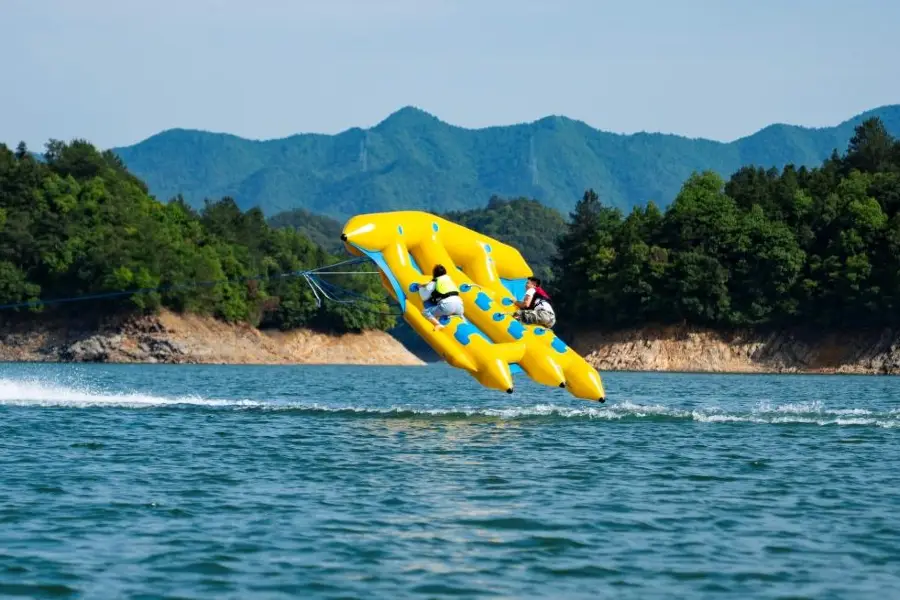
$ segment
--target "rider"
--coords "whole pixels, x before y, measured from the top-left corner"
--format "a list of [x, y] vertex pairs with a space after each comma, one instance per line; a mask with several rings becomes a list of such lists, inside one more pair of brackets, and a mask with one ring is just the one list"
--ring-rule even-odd
[[426, 317], [434, 326], [434, 332], [443, 328], [437, 318], [443, 316], [457, 315], [462, 316], [464, 312], [463, 302], [459, 295], [459, 289], [447, 273], [446, 268], [438, 263], [433, 269], [433, 279], [425, 286], [425, 290], [431, 293], [429, 300], [430, 305], [426, 306], [424, 313]]
[[514, 314], [514, 318], [524, 323], [529, 324], [537, 323], [547, 328], [552, 328], [556, 321], [555, 313], [550, 303], [550, 297], [542, 287], [540, 279], [532, 276], [526, 282], [526, 290], [523, 301], [516, 301], [515, 305], [519, 308]]

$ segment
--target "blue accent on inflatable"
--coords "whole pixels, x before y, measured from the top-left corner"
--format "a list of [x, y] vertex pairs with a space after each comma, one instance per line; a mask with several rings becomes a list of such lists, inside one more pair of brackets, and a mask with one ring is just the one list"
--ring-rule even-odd
[[485, 243], [484, 248], [487, 253], [489, 253], [491, 252], [491, 248], [490, 244], [486, 244]]
[[364, 254], [374, 262], [375, 262], [387, 278], [393, 289], [398, 302], [400, 305], [402, 312], [406, 313], [406, 297], [402, 290], [402, 288], [394, 275], [388, 266], [381, 251], [369, 251], [355, 244], [352, 245]]
[[398, 226], [398, 232], [401, 236], [403, 234], [403, 230], [402, 226]]
[[527, 280], [526, 278], [512, 279], [499, 278], [501, 282], [515, 299], [519, 300], [523, 300], [526, 290], [525, 285]]
[[477, 335], [481, 337], [490, 343], [492, 341], [472, 324], [466, 322], [457, 326], [454, 336], [462, 345], [468, 345], [470, 341], [470, 336]]
[[432, 225], [433, 231], [437, 232], [439, 228], [437, 223], [435, 221]]
[[492, 316], [493, 320], [498, 322], [503, 320], [505, 318], [505, 314], [500, 312], [495, 312]]
[[479, 292], [476, 298], [475, 303], [481, 310], [485, 311], [489, 311], [492, 303], [489, 296], [483, 292]]
[[514, 302], [513, 300], [507, 297], [504, 297], [501, 301], [501, 303], [505, 306], [511, 306], [515, 303]]
[[517, 339], [521, 339], [524, 334], [524, 327], [518, 320], [512, 319], [509, 325], [507, 330], [510, 335]]
[[514, 375], [523, 373], [524, 372], [520, 365], [516, 363], [510, 363], [509, 365], [510, 373]]
[[464, 292], [468, 292], [472, 287], [470, 284], [466, 283], [462, 283], [460, 286], [460, 291]]
[[566, 344], [559, 339], [560, 338], [555, 338], [551, 344], [551, 345], [557, 352], [561, 354], [565, 352], [567, 348]]
[[546, 333], [546, 329], [542, 327], [536, 327], [534, 330], [534, 334], [537, 335], [543, 335]]
[[409, 289], [410, 292], [414, 293], [418, 292], [420, 285], [420, 284], [414, 282], [410, 284]]
[[478, 327], [467, 320], [463, 322], [465, 322], [469, 324], [476, 334], [481, 336], [483, 338], [490, 344], [496, 343]]
[[415, 270], [421, 274], [425, 274], [424, 273], [419, 266], [412, 254], [407, 251], [409, 260], [411, 265]]

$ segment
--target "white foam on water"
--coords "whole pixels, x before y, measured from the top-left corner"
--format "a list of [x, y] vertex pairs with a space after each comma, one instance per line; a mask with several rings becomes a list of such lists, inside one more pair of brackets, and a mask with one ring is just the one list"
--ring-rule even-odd
[[169, 397], [137, 392], [128, 393], [94, 390], [87, 387], [77, 387], [62, 385], [44, 380], [37, 380], [0, 378], [0, 405], [21, 406], [72, 407], [78, 408], [101, 407], [147, 408], [180, 405], [219, 406], [257, 406], [258, 402], [210, 399], [194, 396]]
[[546, 417], [616, 421], [628, 419], [679, 420], [710, 424], [795, 424], [892, 428], [900, 428], [900, 408], [881, 411], [862, 408], [827, 408], [820, 402], [790, 402], [782, 404], [762, 401], [748, 411], [728, 410], [716, 407], [687, 409], [659, 404], [642, 404], [625, 400], [599, 404], [590, 403], [565, 405], [545, 403], [495, 407], [477, 406], [422, 407], [414, 404], [385, 406], [339, 405], [287, 400], [281, 402], [207, 398], [197, 395], [171, 397], [140, 392], [122, 392], [92, 389], [86, 386], [65, 385], [46, 380], [0, 378], [0, 405], [86, 408], [97, 407], [142, 408], [191, 406], [274, 411], [291, 410], [327, 414], [343, 414], [452, 418], [487, 418], [510, 420]]
[[795, 424], [853, 426], [900, 427], [900, 414], [895, 410], [881, 412], [865, 409], [826, 409], [818, 404], [799, 404], [771, 405], [745, 412], [727, 411], [719, 408], [697, 409], [691, 410], [652, 404], [644, 405], [626, 401], [607, 405], [565, 406], [550, 404], [523, 405], [511, 407], [492, 408], [472, 406], [457, 406], [437, 408], [424, 408], [413, 405], [395, 405], [388, 407], [341, 406], [297, 403], [270, 405], [265, 408], [275, 410], [299, 410], [329, 413], [343, 413], [404, 416], [460, 417], [471, 418], [483, 417], [510, 420], [543, 417], [556, 417], [578, 419], [594, 419], [614, 421], [628, 419], [682, 420], [703, 423]]

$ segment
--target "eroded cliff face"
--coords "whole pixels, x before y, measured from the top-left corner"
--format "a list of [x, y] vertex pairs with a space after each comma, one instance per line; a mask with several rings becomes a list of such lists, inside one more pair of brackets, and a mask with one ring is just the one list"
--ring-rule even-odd
[[592, 332], [576, 333], [569, 338], [570, 344], [599, 370], [759, 373], [836, 373], [859, 374], [900, 374], [900, 332], [887, 330], [882, 331], [850, 332], [817, 335], [809, 332], [782, 332], [762, 335], [750, 332], [723, 334], [696, 328], [674, 327], [649, 327], [611, 333]]
[[69, 321], [52, 323], [37, 321], [9, 323], [0, 326], [0, 361], [154, 363], [261, 364], [357, 364], [380, 365], [421, 365], [425, 364], [386, 332], [370, 331], [357, 334], [331, 335], [305, 330], [286, 332], [261, 331], [246, 325], [232, 325], [211, 318], [164, 312], [156, 316], [88, 324]]
[[[421, 365], [425, 363], [386, 332], [371, 331], [359, 334], [331, 335], [305, 330], [287, 332], [261, 331], [247, 325], [232, 325], [210, 318], [162, 311], [158, 316], [87, 324], [70, 320], [56, 323], [26, 322], [0, 324], [0, 361], [249, 364], [332, 364]], [[620, 332], [579, 332], [561, 335], [598, 370], [759, 373], [807, 373], [900, 374], [900, 332], [891, 330], [824, 334], [784, 332], [763, 335], [750, 332], [724, 334], [691, 327], [644, 327]]]

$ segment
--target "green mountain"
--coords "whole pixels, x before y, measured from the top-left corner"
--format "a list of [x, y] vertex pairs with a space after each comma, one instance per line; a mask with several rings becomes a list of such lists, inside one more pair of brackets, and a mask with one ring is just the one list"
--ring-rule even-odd
[[623, 135], [604, 132], [572, 119], [552, 115], [531, 123], [475, 129], [458, 128], [416, 108], [405, 107], [370, 129], [353, 128], [335, 135], [303, 134], [267, 141], [253, 141], [231, 135], [180, 129], [168, 130], [132, 146], [114, 149], [132, 172], [147, 183], [152, 193], [164, 201], [181, 193], [192, 206], [202, 207], [203, 199], [230, 196], [244, 209], [259, 205], [267, 216], [299, 208], [343, 220], [360, 212], [402, 209], [420, 209], [440, 213], [478, 208], [491, 196], [530, 197], [567, 214], [588, 187], [597, 191], [604, 203], [627, 210], [650, 200], [665, 208], [693, 171], [711, 170], [726, 178], [746, 164], [780, 168], [788, 163], [812, 167], [846, 146], [856, 125], [872, 115], [881, 118], [890, 134], [900, 134], [900, 104], [876, 108], [830, 128], [808, 128], [778, 124], [729, 143], [654, 133]]
[[269, 226], [279, 229], [289, 229], [304, 234], [320, 247], [333, 254], [341, 255], [346, 254], [344, 245], [340, 238], [342, 227], [342, 223], [329, 217], [312, 213], [301, 208], [279, 213], [268, 219]]

